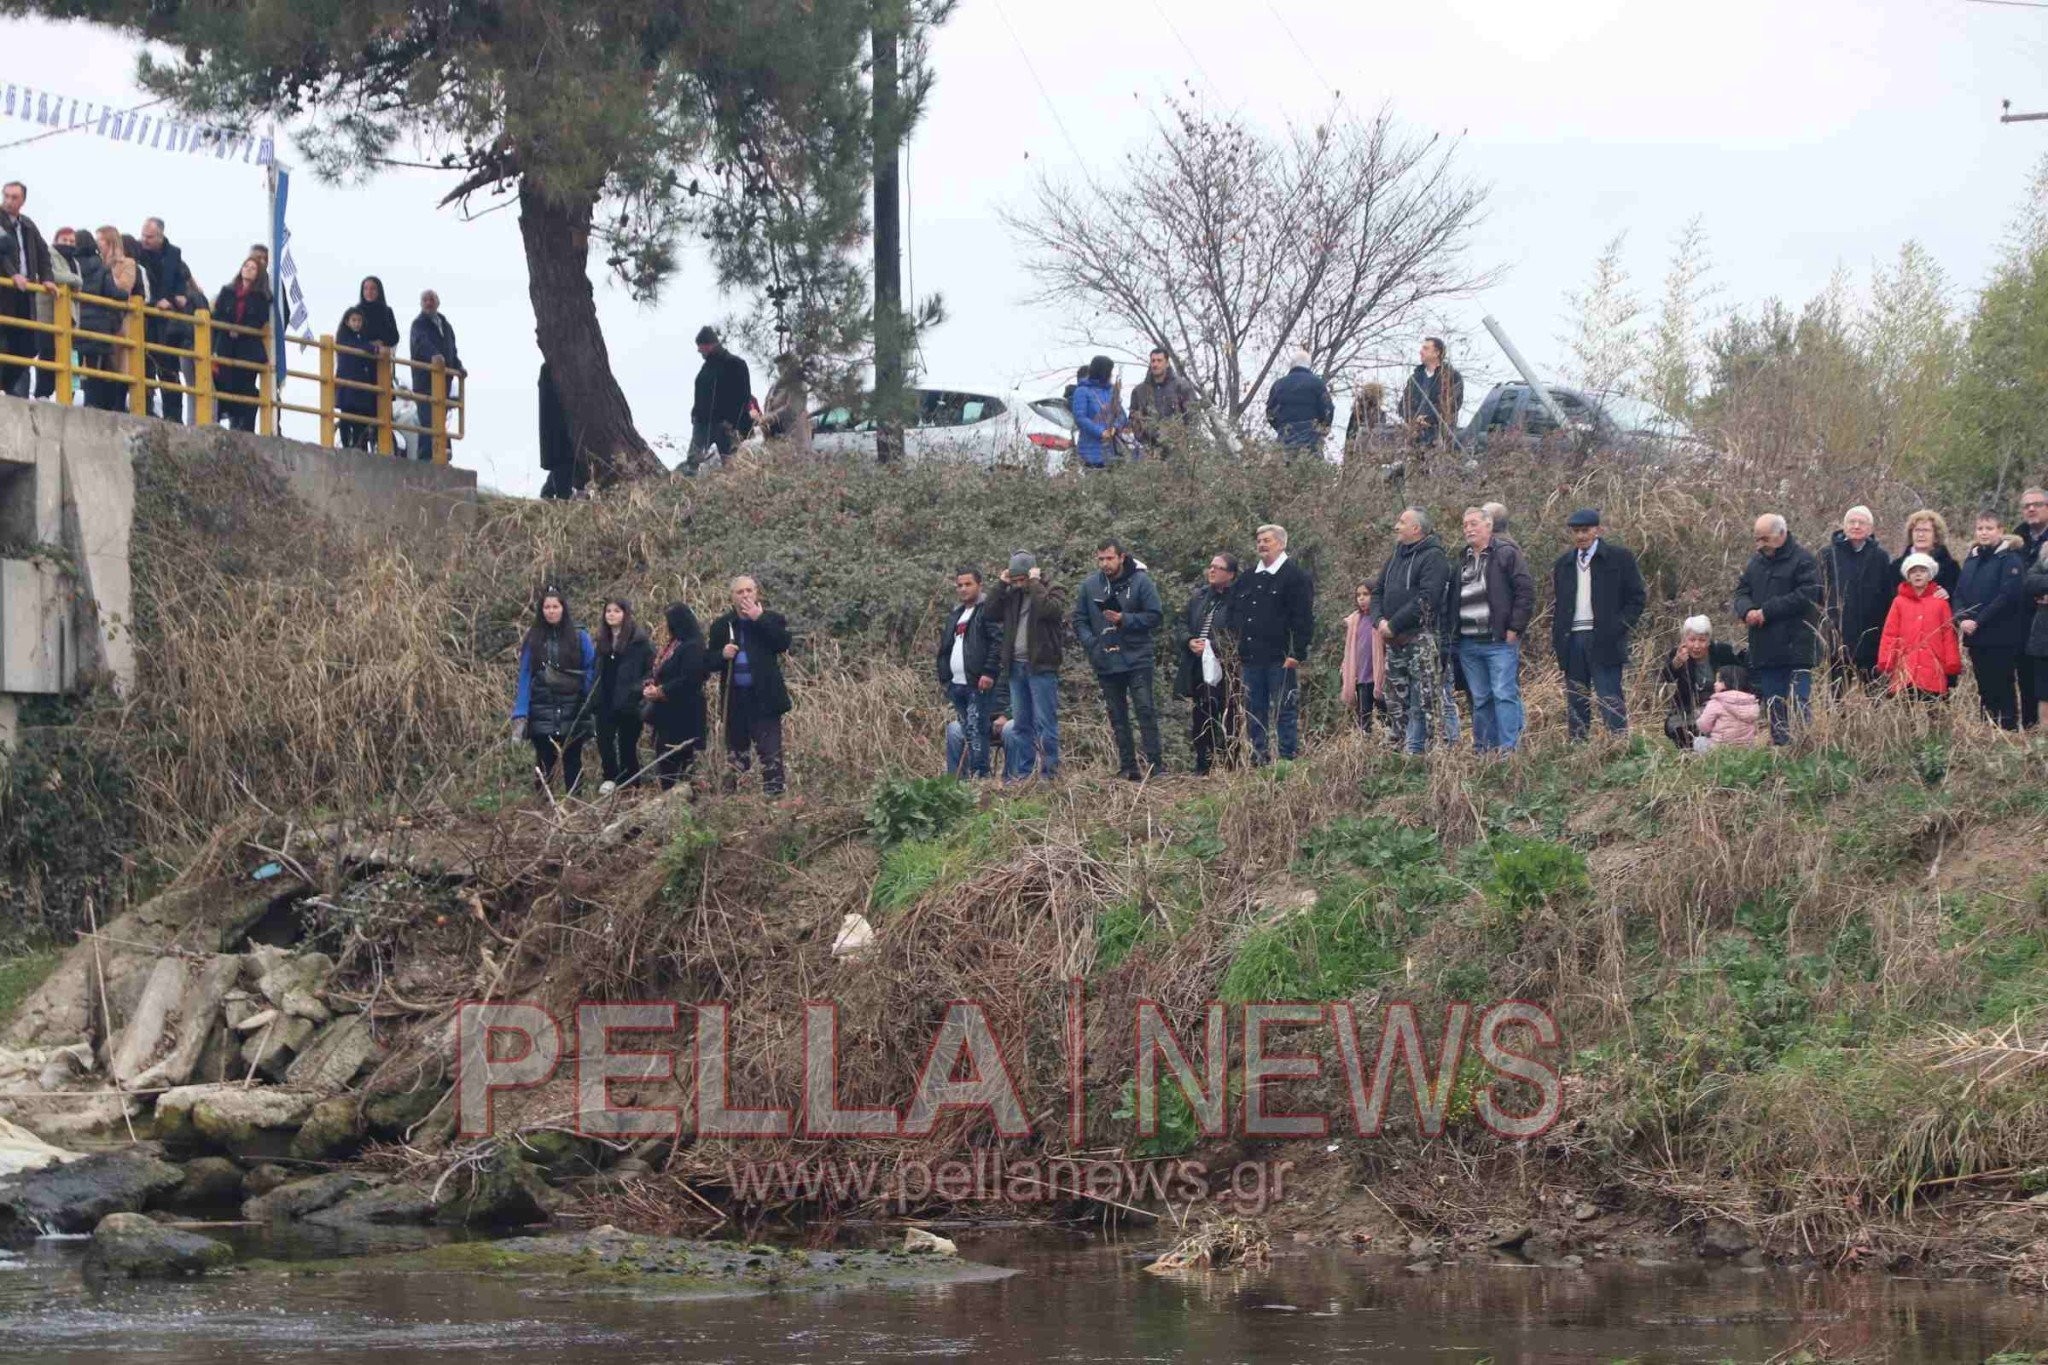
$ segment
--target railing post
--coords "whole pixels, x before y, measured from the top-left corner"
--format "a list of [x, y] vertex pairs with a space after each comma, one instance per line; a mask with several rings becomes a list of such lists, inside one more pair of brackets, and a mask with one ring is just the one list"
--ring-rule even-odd
[[336, 406], [336, 369], [335, 342], [332, 335], [323, 334], [319, 340], [320, 406], [320, 444], [324, 447], [334, 447], [337, 441]]
[[141, 297], [130, 294], [122, 327], [127, 349], [125, 368], [128, 376], [130, 414], [138, 416], [148, 416], [146, 322]]
[[52, 317], [58, 329], [53, 337], [53, 358], [56, 366], [54, 399], [58, 404], [68, 407], [72, 403], [74, 378], [72, 366], [73, 348], [73, 295], [70, 285], [56, 286], [56, 306]]
[[216, 416], [211, 315], [210, 310], [202, 308], [194, 312], [194, 389], [194, 425], [208, 428], [216, 423]]
[[449, 383], [445, 360], [437, 357], [432, 364], [430, 386], [432, 405], [432, 420], [426, 424], [432, 431], [434, 462], [444, 464], [449, 462], [447, 411]]
[[270, 436], [275, 434], [279, 414], [277, 409], [273, 363], [270, 350], [266, 346], [264, 366], [257, 374], [258, 430], [261, 435]]
[[388, 349], [380, 348], [377, 357], [377, 412], [378, 430], [376, 448], [378, 453], [387, 456], [393, 454], [393, 434], [392, 429], [394, 398], [393, 392], [394, 378], [393, 356]]

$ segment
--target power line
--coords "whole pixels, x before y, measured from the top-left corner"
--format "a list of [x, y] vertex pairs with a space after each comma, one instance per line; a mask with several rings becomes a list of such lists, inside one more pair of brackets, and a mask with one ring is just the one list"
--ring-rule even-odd
[[[13, 141], [0, 144], [0, 151], [25, 146], [68, 133], [97, 126], [91, 122], [82, 122], [50, 130]], [[125, 110], [117, 111], [116, 117], [123, 117], [164, 103], [167, 97], [159, 97]]]
[[2009, 7], [2048, 9], [2048, 0], [1965, 0], [1965, 3], [1971, 3]]
[[1024, 47], [1000, 0], [996, 0], [995, 8], [1011, 38], [1028, 73], [1036, 85], [1047, 108], [1067, 145], [1086, 175], [1086, 161], [1059, 111], [1029, 54]]

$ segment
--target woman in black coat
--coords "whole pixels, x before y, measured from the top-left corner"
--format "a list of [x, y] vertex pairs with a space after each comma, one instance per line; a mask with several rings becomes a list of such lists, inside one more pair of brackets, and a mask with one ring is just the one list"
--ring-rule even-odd
[[[252, 257], [243, 262], [235, 280], [223, 288], [213, 302], [212, 321], [242, 327], [267, 328], [271, 320], [271, 293], [261, 263]], [[252, 433], [257, 427], [260, 370], [216, 363], [213, 372], [221, 419], [233, 429]], [[216, 329], [212, 332], [212, 349], [216, 362], [226, 360], [266, 365], [270, 362], [267, 338]]]
[[653, 669], [654, 651], [648, 630], [636, 622], [628, 603], [615, 598], [604, 605], [603, 620], [595, 642], [599, 674], [595, 703], [597, 735], [604, 780], [598, 792], [602, 796], [633, 780], [640, 771], [638, 744], [642, 728], [642, 690]]
[[359, 288], [359, 299], [350, 311], [361, 313], [363, 321], [361, 331], [367, 340], [395, 352], [400, 342], [399, 327], [394, 313], [388, 303], [383, 285], [380, 278], [372, 276], [363, 279]]
[[661, 787], [666, 791], [686, 776], [705, 740], [705, 706], [703, 690], [707, 675], [705, 637], [690, 607], [677, 602], [666, 609], [667, 640], [653, 665], [652, 673], [641, 692], [659, 749], [657, 767]]
[[1960, 580], [1961, 566], [1946, 546], [1947, 528], [1945, 520], [1939, 513], [1929, 509], [1921, 509], [1908, 516], [1905, 531], [1905, 547], [1892, 561], [1892, 579], [1895, 583], [1903, 580], [1903, 566], [1906, 556], [1915, 553], [1923, 553], [1935, 560], [1937, 567], [1935, 582], [1939, 588], [1952, 595]]

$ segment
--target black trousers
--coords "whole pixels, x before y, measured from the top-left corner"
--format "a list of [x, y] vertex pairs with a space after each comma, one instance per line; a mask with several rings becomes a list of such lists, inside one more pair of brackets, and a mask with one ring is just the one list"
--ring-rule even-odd
[[572, 734], [564, 744], [561, 736], [531, 736], [536, 766], [543, 784], [551, 780], [558, 760], [560, 764], [564, 793], [574, 792], [579, 781], [582, 767], [582, 750], [588, 736]]
[[34, 358], [38, 354], [39, 334], [28, 329], [5, 326], [5, 319], [16, 318], [31, 321], [35, 319], [33, 296], [9, 288], [0, 299], [0, 393], [9, 396], [27, 396], [33, 386], [27, 382], [30, 371], [26, 365], [10, 362], [9, 357], [20, 359]]
[[1135, 708], [1139, 734], [1148, 766], [1156, 771], [1164, 768], [1154, 688], [1154, 669], [1148, 666], [1123, 672], [1098, 674], [1114, 736], [1121, 775], [1134, 775], [1139, 771], [1133, 746], [1132, 713]]
[[1369, 734], [1373, 731], [1376, 706], [1376, 689], [1374, 684], [1360, 681], [1355, 688], [1355, 719], [1360, 730]]
[[1194, 772], [1206, 775], [1218, 759], [1227, 767], [1235, 767], [1238, 756], [1237, 740], [1243, 731], [1241, 687], [1227, 673], [1224, 681], [1215, 685], [1197, 682], [1192, 693], [1191, 739], [1194, 757]]
[[2020, 729], [2020, 694], [2021, 680], [2027, 662], [2018, 648], [1995, 648], [1971, 646], [1968, 650], [1984, 714], [2002, 729], [2013, 730]]
[[639, 772], [638, 746], [644, 723], [637, 711], [610, 715], [600, 715], [597, 720], [597, 736], [600, 760], [604, 780], [617, 783], [629, 782]]
[[[2044, 667], [2041, 659], [2029, 656], [2022, 659], [2019, 670], [2019, 704], [2022, 728], [2035, 729], [2039, 723], [2040, 702], [2048, 698], [2048, 667]], [[2033, 616], [2029, 613], [2026, 618], [2029, 623], [2029, 638]], [[2033, 611], [2048, 610], [2036, 607]]]
[[757, 718], [737, 716], [728, 719], [726, 739], [730, 776], [735, 777], [750, 771], [755, 754], [759, 758], [764, 793], [777, 796], [785, 790], [785, 774], [783, 754], [783, 718], [779, 715]]
[[686, 778], [694, 764], [697, 752], [702, 746], [702, 741], [694, 737], [671, 742], [657, 737], [657, 754], [655, 766], [660, 788], [665, 791], [671, 789]]
[[[146, 371], [152, 383], [151, 392], [158, 397], [161, 417], [172, 422], [183, 422], [183, 395], [174, 389], [156, 387], [162, 383], [179, 384], [183, 383], [180, 357], [152, 352], [146, 356]], [[157, 344], [167, 344], [162, 336], [150, 338]]]

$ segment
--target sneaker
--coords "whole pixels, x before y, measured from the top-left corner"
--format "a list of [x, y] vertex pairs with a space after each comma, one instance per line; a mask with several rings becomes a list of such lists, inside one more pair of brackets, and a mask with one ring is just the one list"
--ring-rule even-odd
[[597, 794], [601, 797], [608, 796], [614, 793], [617, 789], [617, 783], [610, 780], [606, 780], [600, 786]]

